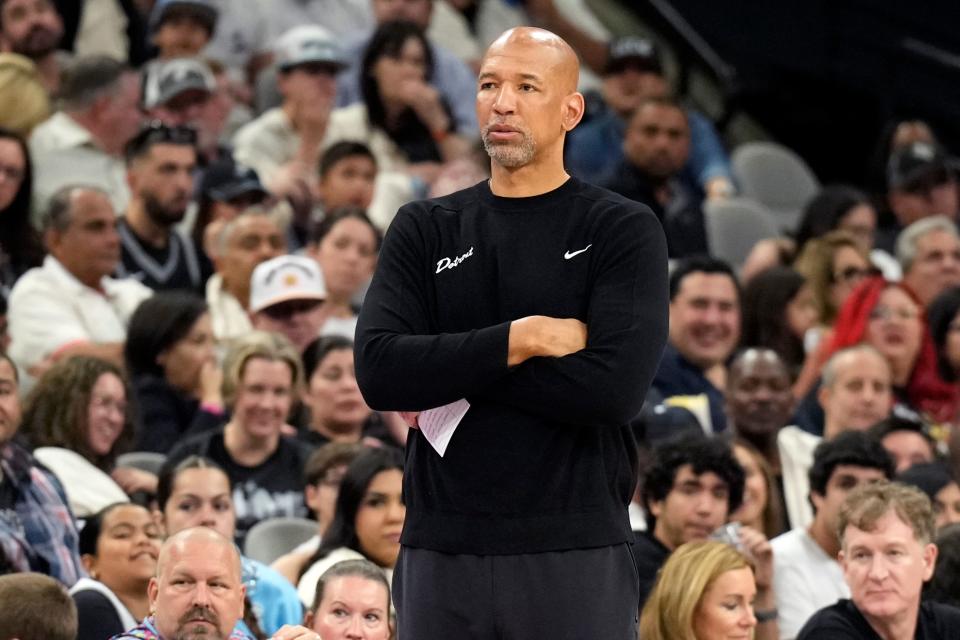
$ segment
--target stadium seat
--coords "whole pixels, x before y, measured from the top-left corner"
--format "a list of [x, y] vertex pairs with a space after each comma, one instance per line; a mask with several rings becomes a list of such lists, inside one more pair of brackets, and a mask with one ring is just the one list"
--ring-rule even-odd
[[289, 552], [318, 533], [318, 522], [306, 518], [286, 517], [277, 517], [260, 521], [249, 530], [246, 537], [244, 547], [244, 554], [248, 557], [266, 564], [270, 564], [279, 557]]
[[142, 451], [143, 452], [133, 452], [122, 454], [117, 457], [116, 464], [117, 467], [129, 467], [149, 472], [154, 474], [158, 474], [161, 468], [166, 461], [167, 457], [163, 454], [159, 453]]
[[772, 142], [750, 142], [738, 146], [733, 152], [731, 157], [734, 175], [742, 196], [753, 199], [765, 206], [773, 215], [781, 230], [793, 231], [807, 202], [820, 191], [820, 183], [804, 160], [790, 149]]
[[746, 198], [732, 198], [718, 201], [708, 201], [704, 203], [704, 211], [707, 239], [711, 255], [723, 259], [739, 269], [756, 242], [762, 239], [776, 237], [780, 235], [775, 219], [761, 204]]

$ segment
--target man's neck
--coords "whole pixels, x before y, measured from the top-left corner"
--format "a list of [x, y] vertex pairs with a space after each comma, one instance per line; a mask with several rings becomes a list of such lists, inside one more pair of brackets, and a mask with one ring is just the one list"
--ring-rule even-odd
[[780, 462], [779, 449], [777, 445], [777, 440], [778, 428], [772, 428], [761, 433], [745, 432], [739, 429], [734, 421], [732, 423], [734, 431], [739, 436], [754, 446], [761, 454], [771, 467], [771, 472], [776, 476], [780, 475]]
[[88, 114], [82, 111], [64, 111], [65, 115], [69, 116], [75, 123], [84, 129], [89, 133], [92, 144], [97, 148], [107, 154], [112, 156], [119, 157], [122, 150], [118, 148], [113, 148], [105, 142], [99, 122]]
[[244, 286], [239, 283], [234, 283], [221, 275], [222, 283], [222, 290], [231, 295], [236, 299], [244, 310], [248, 310], [249, 304], [249, 285]]
[[163, 249], [169, 244], [170, 228], [161, 226], [155, 223], [145, 211], [143, 201], [139, 199], [132, 199], [124, 217], [127, 223], [139, 239], [155, 249]]
[[41, 58], [33, 60], [42, 84], [50, 95], [55, 95], [59, 93], [61, 72], [56, 56], [56, 52], [52, 52]]
[[652, 532], [652, 537], [672, 553], [675, 549], [675, 546], [671, 544], [667, 538], [662, 531], [656, 524]]
[[835, 534], [828, 530], [822, 521], [815, 517], [813, 522], [808, 529], [808, 533], [814, 541], [824, 552], [829, 557], [837, 562], [837, 557], [840, 550], [839, 543]]
[[531, 163], [522, 167], [512, 168], [505, 168], [492, 161], [491, 166], [491, 178], [489, 183], [491, 191], [494, 195], [502, 197], [529, 197], [545, 194], [562, 186], [569, 178], [561, 162], [555, 162], [547, 165]]
[[871, 628], [879, 635], [882, 640], [912, 640], [915, 636], [918, 618], [919, 606], [919, 598], [907, 610], [890, 618], [878, 619], [861, 611]]

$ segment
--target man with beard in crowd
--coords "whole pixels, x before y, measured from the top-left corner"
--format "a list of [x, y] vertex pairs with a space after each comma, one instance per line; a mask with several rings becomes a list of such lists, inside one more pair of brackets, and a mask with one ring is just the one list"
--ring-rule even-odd
[[63, 22], [51, 0], [0, 0], [0, 51], [20, 54], [30, 59], [35, 65], [42, 82], [49, 93], [54, 94], [58, 90], [61, 72], [59, 63], [55, 55], [63, 35]]
[[[409, 424], [423, 428], [410, 432], [403, 487], [407, 510], [393, 581], [399, 638], [423, 640], [446, 638], [636, 638], [639, 585], [627, 544], [633, 537], [626, 511], [635, 487], [636, 451], [627, 422], [639, 412], [667, 336], [666, 242], [655, 216], [647, 207], [570, 177], [563, 168], [564, 137], [583, 117], [577, 57], [569, 45], [551, 32], [519, 26], [501, 36], [489, 47], [479, 74], [475, 104], [485, 147], [491, 159], [491, 179], [446, 197], [404, 205], [393, 220], [358, 321], [355, 352], [358, 383], [370, 407], [411, 412], [457, 403], [438, 412], [406, 416]], [[432, 417], [457, 410], [453, 437], [430, 445]]]
[[184, 218], [193, 190], [193, 174], [196, 164], [196, 133], [191, 129], [152, 124], [141, 131], [127, 146], [128, 182], [131, 192], [131, 201], [118, 226], [122, 247], [122, 259], [118, 271], [121, 277], [134, 277], [154, 290], [189, 289], [200, 293], [209, 274], [212, 270], [197, 251], [191, 238], [173, 228]]

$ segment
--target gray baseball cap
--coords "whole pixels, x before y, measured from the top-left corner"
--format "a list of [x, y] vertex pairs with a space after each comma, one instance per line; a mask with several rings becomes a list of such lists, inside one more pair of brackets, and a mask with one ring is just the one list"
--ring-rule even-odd
[[144, 109], [151, 109], [165, 104], [181, 93], [190, 90], [195, 90], [213, 93], [216, 87], [215, 79], [208, 65], [199, 60], [191, 58], [177, 58], [148, 65], [144, 73], [142, 101]]
[[287, 31], [276, 40], [275, 45], [276, 62], [280, 70], [286, 70], [302, 64], [315, 63], [327, 64], [338, 69], [347, 66], [347, 61], [331, 33], [322, 27], [315, 25], [300, 25]]

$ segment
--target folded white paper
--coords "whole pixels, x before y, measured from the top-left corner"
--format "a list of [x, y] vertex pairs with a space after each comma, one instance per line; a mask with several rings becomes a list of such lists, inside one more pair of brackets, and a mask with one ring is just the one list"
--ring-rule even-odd
[[471, 406], [465, 398], [443, 406], [420, 412], [418, 419], [419, 428], [428, 441], [441, 457], [443, 457], [455, 430]]

